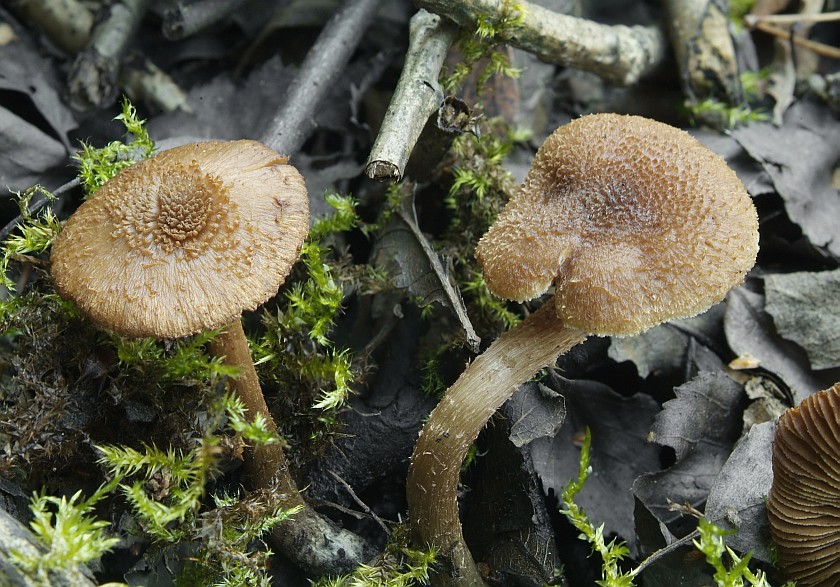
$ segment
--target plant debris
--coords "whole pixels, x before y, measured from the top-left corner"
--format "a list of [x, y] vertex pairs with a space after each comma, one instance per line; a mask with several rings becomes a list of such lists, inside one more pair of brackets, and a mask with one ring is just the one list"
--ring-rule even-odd
[[[840, 124], [836, 101], [838, 22], [822, 21], [811, 5], [781, 14], [771, 3], [714, 3], [704, 20], [678, 2], [668, 2], [669, 21], [686, 28], [667, 33], [650, 2], [628, 0], [618, 12], [607, 2], [581, 2], [573, 16], [561, 14], [560, 3], [507, 0], [338, 1], [67, 0], [70, 11], [51, 10], [49, 0], [13, 0], [0, 7], [0, 184], [10, 190], [0, 203], [4, 287], [0, 293], [0, 509], [0, 583], [26, 584], [26, 571], [54, 584], [363, 586], [407, 587], [442, 581], [447, 555], [413, 542], [407, 522], [406, 475], [419, 430], [444, 391], [499, 335], [540, 310], [543, 300], [517, 304], [491, 296], [474, 256], [477, 242], [518, 189], [541, 141], [563, 123], [597, 112], [641, 115], [687, 129], [726, 161], [743, 182], [759, 213], [761, 251], [745, 282], [704, 315], [665, 323], [637, 337], [592, 337], [518, 389], [478, 437], [459, 475], [463, 532], [489, 587], [552, 584], [587, 587], [607, 576], [622, 585], [712, 585], [732, 576], [746, 584], [784, 584], [766, 521], [775, 419], [787, 409], [840, 380]], [[200, 140], [260, 139], [289, 157], [306, 181], [312, 221], [309, 237], [284, 285], [259, 310], [243, 315], [243, 325], [277, 435], [268, 433], [223, 392], [236, 373], [207, 352], [217, 332], [172, 340], [128, 339], [94, 326], [52, 288], [51, 241], [88, 192], [140, 155]], [[334, 577], [300, 568], [280, 551], [270, 523], [287, 524], [276, 486], [248, 492], [243, 459], [257, 444], [281, 440], [301, 495], [335, 531], [365, 543], [367, 561], [355, 568], [333, 550], [314, 548]], [[51, 560], [68, 572], [39, 568], [34, 544], [80, 537], [94, 548], [78, 559], [54, 550]], [[592, 445], [587, 471], [580, 471], [587, 431]], [[62, 534], [62, 519], [80, 520], [77, 533]], [[371, 179], [364, 172], [372, 156], [384, 168]], [[14, 566], [11, 548], [30, 552]]]

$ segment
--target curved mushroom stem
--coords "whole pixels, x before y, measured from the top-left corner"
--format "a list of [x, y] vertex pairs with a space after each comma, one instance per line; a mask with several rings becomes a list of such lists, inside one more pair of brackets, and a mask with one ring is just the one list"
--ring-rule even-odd
[[[295, 507], [301, 508], [293, 517], [275, 526], [271, 536], [281, 552], [312, 576], [335, 575], [348, 572], [372, 556], [371, 547], [356, 535], [334, 526], [311, 508], [302, 498], [289, 470], [281, 444], [275, 443], [253, 448], [245, 457], [244, 466], [252, 488], [274, 488], [281, 497], [281, 504], [284, 509]], [[276, 424], [266, 404], [250, 352], [249, 346], [240, 320], [234, 320], [210, 344], [210, 352], [215, 356], [224, 356], [226, 364], [235, 365], [239, 370], [239, 376], [229, 382], [230, 389], [240, 397], [250, 416], [262, 414], [269, 429], [276, 431]]]
[[556, 317], [553, 298], [514, 328], [502, 334], [490, 347], [470, 364], [432, 412], [420, 435], [412, 456], [407, 483], [407, 493], [410, 521], [414, 539], [422, 544], [436, 547], [443, 565], [439, 566], [435, 584], [465, 587], [483, 587], [484, 583], [464, 541], [458, 514], [457, 489], [462, 464], [469, 448], [491, 416], [524, 383], [542, 368], [552, 365], [559, 356], [587, 338], [586, 332], [566, 326]]

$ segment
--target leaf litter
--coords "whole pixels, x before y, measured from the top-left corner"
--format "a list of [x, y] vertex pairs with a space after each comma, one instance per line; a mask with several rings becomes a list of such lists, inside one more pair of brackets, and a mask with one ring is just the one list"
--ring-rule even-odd
[[[739, 530], [728, 541], [739, 552], [753, 551], [764, 561], [769, 554], [763, 502], [771, 477], [769, 462], [773, 414], [840, 379], [837, 317], [840, 313], [840, 221], [836, 171], [840, 149], [840, 125], [823, 103], [803, 98], [789, 107], [780, 126], [756, 122], [723, 136], [701, 137], [736, 169], [760, 207], [763, 230], [773, 218], [785, 218], [802, 234], [762, 234], [763, 257], [754, 276], [713, 311], [697, 319], [671, 322], [639, 337], [611, 340], [574, 379], [549, 378], [525, 386], [506, 409], [510, 443], [524, 455], [516, 482], [533, 481], [550, 501], [577, 471], [579, 434], [588, 425], [593, 432], [593, 474], [579, 500], [596, 523], [604, 522], [607, 533], [629, 541], [637, 554], [636, 535], [651, 516], [663, 541], [686, 534], [695, 524], [668, 509], [669, 500], [704, 507], [709, 518]], [[371, 379], [371, 393], [358, 399], [346, 416], [349, 431], [311, 471], [319, 498], [348, 508], [354, 504], [322, 469], [331, 467], [361, 493], [388, 476], [403, 475], [412, 437], [432, 402], [419, 393], [417, 347], [423, 333], [417, 315], [400, 317], [400, 332], [382, 360], [383, 372]], [[26, 112], [3, 109], [2, 152], [23, 155], [0, 160], [0, 182], [23, 188], [48, 174], [67, 175], [66, 165], [69, 134], [81, 120], [62, 103], [47, 60], [27, 46], [23, 48], [27, 66], [21, 69], [10, 59], [0, 60], [4, 91], [30, 102]], [[275, 56], [240, 78], [226, 69], [193, 85], [189, 92], [192, 112], [151, 116], [150, 127], [157, 138], [237, 138], [260, 135], [266, 120], [276, 111], [293, 70]], [[442, 304], [456, 318], [460, 334], [474, 350], [480, 342], [444, 260], [435, 250], [435, 239], [421, 230], [413, 206], [402, 205], [377, 244], [381, 268], [419, 304]], [[351, 185], [376, 202], [376, 191], [358, 181], [359, 157], [346, 144], [364, 142], [369, 120], [356, 120], [365, 111], [352, 87], [368, 63], [356, 63], [336, 85], [320, 120], [325, 131], [349, 137], [346, 143], [317, 158], [300, 154], [310, 184], [320, 194], [328, 185]], [[735, 373], [725, 365], [737, 356], [754, 356], [757, 365]], [[690, 585], [663, 564], [665, 583]], [[805, 253], [798, 238], [805, 237], [813, 255]], [[24, 72], [43, 72], [29, 80]], [[399, 478], [389, 486], [399, 492]], [[544, 519], [534, 526], [545, 532]]]

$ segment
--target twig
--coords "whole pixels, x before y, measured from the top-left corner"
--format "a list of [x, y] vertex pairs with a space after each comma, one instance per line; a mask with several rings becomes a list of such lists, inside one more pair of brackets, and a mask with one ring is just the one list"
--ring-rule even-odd
[[69, 74], [68, 84], [72, 106], [81, 110], [107, 106], [115, 100], [117, 95], [116, 79], [120, 66], [134, 33], [142, 20], [151, 0], [117, 0], [102, 7], [102, 14], [97, 15], [97, 21], [93, 28], [88, 45], [78, 54]]
[[775, 26], [767, 22], [759, 21], [755, 23], [754, 28], [784, 40], [787, 40], [800, 47], [811, 51], [823, 57], [834, 59], [840, 59], [840, 49], [796, 35], [792, 30]]
[[646, 568], [662, 557], [667, 555], [676, 550], [690, 543], [700, 535], [699, 530], [695, 530], [687, 535], [656, 551], [650, 555], [632, 570], [634, 576], [639, 574]]
[[123, 65], [119, 74], [118, 81], [120, 86], [132, 101], [146, 100], [164, 112], [171, 112], [177, 109], [187, 112], [191, 112], [187, 94], [170, 76], [146, 57], [136, 54], [128, 58]]
[[734, 104], [743, 102], [743, 92], [740, 81], [734, 44], [728, 30], [728, 18], [725, 7], [716, 0], [664, 0], [671, 32], [671, 39], [679, 70], [683, 91], [690, 102], [695, 104], [709, 98], [718, 98]]
[[11, 0], [8, 6], [22, 18], [40, 30], [54, 43], [60, 48], [70, 54], [75, 54], [84, 48], [89, 40], [94, 19], [92, 13], [79, 0]]
[[389, 528], [379, 516], [366, 504], [361, 500], [347, 481], [346, 481], [334, 471], [330, 470], [328, 472], [334, 479], [340, 483], [353, 499], [363, 510], [367, 514], [381, 527], [386, 534], [390, 532]]
[[751, 14], [744, 16], [744, 22], [746, 26], [753, 27], [762, 22], [774, 24], [795, 24], [831, 22], [840, 20], [840, 11], [809, 14], [775, 14], [759, 15]]
[[250, 0], [180, 0], [164, 12], [162, 29], [165, 37], [171, 40], [179, 40], [190, 36], [202, 30], [211, 25], [224, 19]]
[[[30, 215], [37, 213], [48, 201], [46, 197], [39, 192], [34, 195], [27, 208]], [[0, 231], [0, 243], [4, 242], [15, 228], [23, 221], [23, 217], [18, 215], [3, 227]], [[57, 197], [72, 189], [77, 188], [80, 184], [79, 178], [75, 178], [52, 191], [52, 194]]]
[[[516, 4], [522, 11], [521, 23], [512, 27], [504, 40], [510, 44], [535, 54], [542, 60], [593, 72], [612, 83], [620, 85], [632, 85], [662, 62], [666, 53], [666, 35], [660, 27], [608, 25], [557, 13], [525, 0], [517, 0]], [[416, 0], [415, 4], [432, 12], [447, 16], [463, 26], [499, 13], [504, 0]]]
[[444, 94], [438, 82], [439, 73], [447, 52], [457, 33], [457, 28], [452, 21], [421, 9], [411, 18], [409, 47], [401, 75], [366, 165], [365, 172], [372, 179], [400, 181], [403, 176], [406, 163], [428, 119], [436, 112], [443, 102]]
[[330, 85], [348, 62], [380, 4], [379, 0], [348, 0], [326, 25], [302, 64], [300, 73], [287, 92], [284, 104], [269, 124], [269, 129], [263, 136], [262, 141], [280, 153], [291, 154], [297, 151], [315, 127], [314, 114], [321, 101], [328, 91]]

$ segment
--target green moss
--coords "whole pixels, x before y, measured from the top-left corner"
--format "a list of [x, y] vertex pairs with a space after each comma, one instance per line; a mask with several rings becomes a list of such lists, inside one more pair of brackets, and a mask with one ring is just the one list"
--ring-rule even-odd
[[407, 543], [407, 532], [403, 526], [398, 526], [393, 532], [382, 554], [372, 564], [363, 564], [356, 568], [352, 574], [334, 578], [323, 578], [315, 583], [312, 587], [420, 587], [428, 584], [430, 572], [434, 564], [437, 553], [433, 550], [424, 551], [409, 548], [403, 545]]
[[148, 158], [154, 153], [155, 145], [144, 126], [145, 120], [139, 119], [135, 108], [128, 99], [124, 98], [122, 105], [122, 113], [113, 119], [122, 122], [126, 129], [126, 134], [132, 136], [132, 140], [128, 142], [114, 141], [101, 148], [95, 148], [82, 142], [82, 152], [74, 157], [79, 165], [79, 177], [84, 190], [87, 195], [91, 195], [106, 182], [120, 171], [132, 165], [139, 159]]
[[30, 526], [35, 536], [45, 548], [45, 552], [30, 556], [17, 552], [10, 553], [13, 562], [28, 572], [47, 579], [47, 572], [53, 570], [76, 570], [81, 566], [98, 559], [104, 554], [112, 550], [119, 542], [118, 538], [108, 536], [106, 530], [110, 524], [106, 521], [97, 519], [92, 514], [95, 505], [113, 489], [113, 483], [102, 487], [87, 499], [83, 499], [80, 490], [69, 498], [50, 496], [42, 492], [34, 495], [31, 501], [30, 508], [32, 519]]
[[502, 75], [513, 78], [520, 76], [520, 70], [512, 66], [506, 53], [496, 50], [497, 45], [506, 43], [515, 29], [521, 25], [524, 13], [521, 5], [511, 0], [503, 0], [500, 9], [495, 14], [482, 16], [476, 21], [474, 28], [464, 27], [458, 39], [458, 45], [462, 57], [449, 73], [440, 82], [447, 93], [454, 93], [479, 63], [484, 63], [476, 78], [476, 93], [480, 96], [492, 75]]

